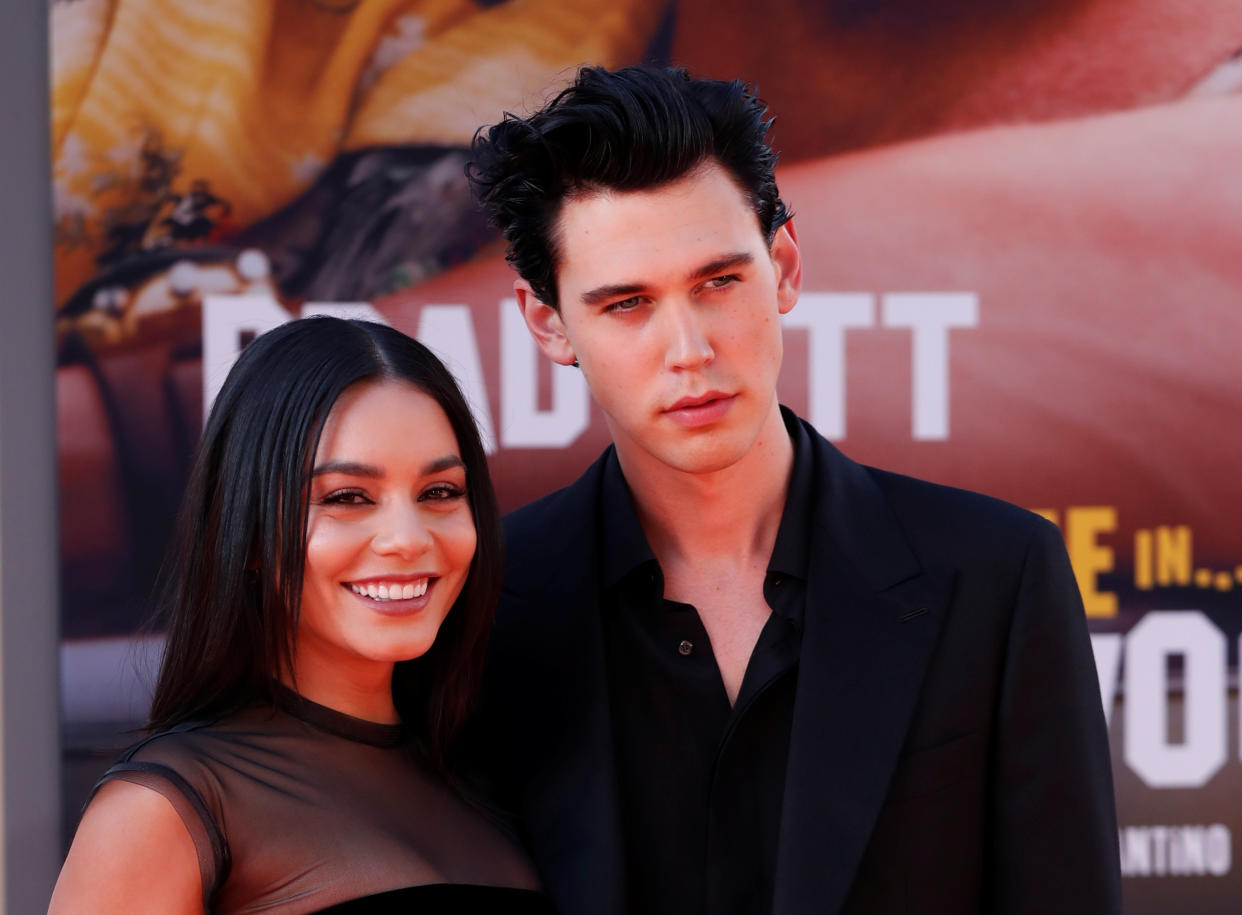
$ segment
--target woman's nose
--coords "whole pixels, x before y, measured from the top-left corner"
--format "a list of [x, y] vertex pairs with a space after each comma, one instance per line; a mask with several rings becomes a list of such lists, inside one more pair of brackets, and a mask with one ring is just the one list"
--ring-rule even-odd
[[394, 503], [375, 516], [376, 528], [372, 541], [373, 550], [382, 555], [395, 555], [405, 558], [414, 558], [429, 549], [432, 543], [431, 531], [416, 504], [408, 503]]

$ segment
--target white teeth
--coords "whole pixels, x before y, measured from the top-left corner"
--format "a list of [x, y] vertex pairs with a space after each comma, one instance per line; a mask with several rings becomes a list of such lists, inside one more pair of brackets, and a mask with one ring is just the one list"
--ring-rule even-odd
[[423, 596], [427, 591], [429, 583], [429, 578], [421, 578], [415, 582], [380, 584], [370, 583], [366, 585], [354, 584], [349, 585], [350, 589], [357, 595], [380, 601], [395, 600], [408, 600]]

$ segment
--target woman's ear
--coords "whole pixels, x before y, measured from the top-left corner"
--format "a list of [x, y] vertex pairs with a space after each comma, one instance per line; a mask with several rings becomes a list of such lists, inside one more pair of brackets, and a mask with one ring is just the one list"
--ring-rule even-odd
[[539, 299], [526, 281], [520, 279], [515, 282], [514, 289], [518, 305], [528, 328], [542, 352], [554, 362], [563, 365], [571, 365], [575, 363], [575, 355], [559, 312]]

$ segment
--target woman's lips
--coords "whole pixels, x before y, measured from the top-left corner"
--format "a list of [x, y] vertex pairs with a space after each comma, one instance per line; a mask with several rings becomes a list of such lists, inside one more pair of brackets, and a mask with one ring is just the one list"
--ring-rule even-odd
[[357, 595], [383, 601], [403, 599], [407, 600], [419, 597], [426, 593], [430, 580], [429, 575], [415, 578], [405, 579], [386, 579], [348, 582], [347, 586]]
[[386, 614], [402, 614], [418, 611], [428, 603], [429, 597], [437, 580], [435, 576], [423, 576], [400, 581], [373, 580], [366, 582], [343, 582], [342, 586], [350, 593], [373, 609]]

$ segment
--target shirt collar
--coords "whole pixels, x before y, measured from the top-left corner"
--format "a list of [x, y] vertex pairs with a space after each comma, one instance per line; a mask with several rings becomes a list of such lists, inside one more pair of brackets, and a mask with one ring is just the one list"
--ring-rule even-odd
[[[782, 419], [791, 438], [794, 454], [792, 474], [779, 528], [768, 567], [768, 572], [794, 576], [805, 581], [807, 577], [815, 483], [812, 448], [807, 430], [792, 411], [782, 407]], [[604, 466], [600, 513], [602, 556], [601, 560], [602, 584], [605, 589], [611, 588], [639, 567], [656, 560], [638, 518], [632, 495], [622, 472], [616, 453], [612, 448]]]
[[609, 453], [604, 466], [600, 513], [602, 556], [601, 562], [602, 582], [605, 589], [611, 588], [640, 566], [656, 560], [640, 524], [632, 496], [613, 447]]

